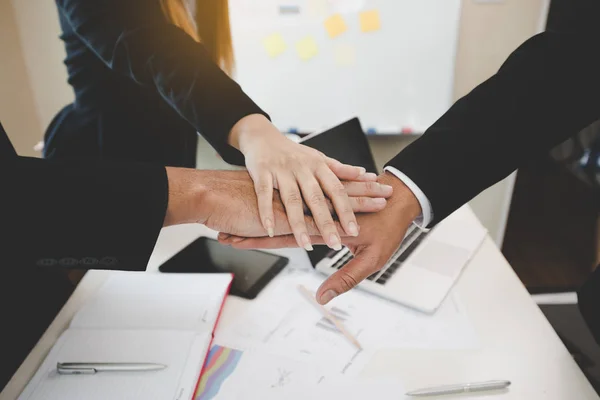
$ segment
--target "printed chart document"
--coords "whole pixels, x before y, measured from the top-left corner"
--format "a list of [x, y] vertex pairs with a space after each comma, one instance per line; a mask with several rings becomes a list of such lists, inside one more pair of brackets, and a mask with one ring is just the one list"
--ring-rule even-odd
[[358, 351], [316, 307], [302, 296], [298, 289], [299, 283], [314, 292], [325, 278], [314, 271], [304, 272], [288, 268], [276, 278], [276, 284], [270, 285], [232, 325], [217, 328], [215, 338], [196, 395], [196, 400], [277, 399], [329, 399], [333, 398], [358, 399], [370, 398], [385, 399], [404, 399], [401, 378], [391, 381], [366, 381], [361, 373], [378, 352], [401, 348], [446, 349], [471, 349], [478, 346], [478, 339], [463, 306], [456, 296], [451, 294], [433, 317], [362, 291], [352, 291], [335, 299], [327, 307], [359, 341], [364, 350]]
[[[193, 398], [203, 364], [208, 353], [215, 326], [233, 278], [232, 274], [166, 274], [131, 272], [113, 272], [95, 296], [78, 311], [67, 330], [63, 333], [21, 395], [18, 400], [82, 399], [91, 400], [101, 399], [188, 400]], [[166, 365], [165, 369], [154, 371], [128, 372], [99, 372], [95, 374], [75, 375], [61, 375], [56, 372], [57, 362], [156, 363]]]

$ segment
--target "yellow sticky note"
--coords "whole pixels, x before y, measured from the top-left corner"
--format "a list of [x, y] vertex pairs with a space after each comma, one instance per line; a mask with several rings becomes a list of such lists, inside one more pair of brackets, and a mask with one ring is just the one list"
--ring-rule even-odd
[[263, 45], [266, 51], [271, 58], [275, 58], [281, 54], [286, 50], [287, 46], [281, 34], [275, 33], [270, 35], [263, 39]]
[[348, 44], [340, 44], [334, 48], [334, 53], [335, 61], [337, 66], [350, 66], [355, 64], [356, 60], [356, 52], [354, 47]]
[[301, 40], [296, 43], [296, 49], [298, 54], [301, 59], [305, 61], [309, 60], [314, 57], [318, 54], [318, 49], [317, 44], [313, 37], [308, 36]]
[[378, 10], [372, 10], [368, 11], [360, 12], [360, 23], [362, 32], [370, 32], [379, 30], [381, 27], [380, 18]]
[[330, 37], [334, 38], [338, 36], [347, 31], [347, 26], [343, 17], [339, 14], [335, 14], [325, 20], [324, 24], [327, 31]]

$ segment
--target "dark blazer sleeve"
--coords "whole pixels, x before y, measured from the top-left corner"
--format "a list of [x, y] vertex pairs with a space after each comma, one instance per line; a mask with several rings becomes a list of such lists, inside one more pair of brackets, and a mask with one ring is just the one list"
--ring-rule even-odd
[[496, 74], [459, 100], [419, 138], [387, 164], [400, 170], [416, 183], [430, 201], [434, 216], [433, 226], [486, 188], [497, 182], [525, 163], [532, 154], [545, 152], [600, 118], [600, 41], [597, 33], [560, 33], [545, 32], [530, 39], [513, 52]]
[[244, 165], [243, 155], [236, 149], [227, 144], [230, 129], [241, 119], [247, 115], [259, 113], [268, 117], [242, 90], [238, 84], [231, 79], [212, 61], [204, 46], [195, 41], [182, 30], [167, 21], [162, 11], [159, 0], [55, 0], [58, 8], [80, 38], [109, 68], [132, 79], [139, 84], [155, 88], [158, 92], [174, 109], [203, 135], [228, 163]]
[[50, 268], [54, 267], [138, 270], [145, 270], [149, 258], [163, 223], [168, 200], [168, 185], [165, 168], [160, 166], [128, 164], [113, 164], [105, 162], [59, 162], [17, 156], [0, 124], [0, 184], [2, 189], [0, 199], [0, 234], [6, 246], [2, 245], [2, 259], [18, 261], [19, 265], [36, 265]]

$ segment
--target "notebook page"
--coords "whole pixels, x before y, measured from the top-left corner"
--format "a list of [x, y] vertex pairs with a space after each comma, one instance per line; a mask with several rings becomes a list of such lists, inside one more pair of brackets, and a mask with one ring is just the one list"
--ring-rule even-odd
[[[190, 331], [178, 331], [156, 330], [150, 331], [128, 330], [101, 330], [69, 329], [62, 335], [18, 400], [48, 400], [52, 399], [69, 400], [129, 400], [133, 399], [156, 400], [186, 400], [191, 399], [211, 338], [210, 333], [200, 334]], [[56, 372], [56, 362], [150, 362], [168, 365], [166, 369], [158, 371], [132, 372], [102, 372], [91, 375], [61, 375]]]
[[179, 330], [212, 331], [232, 279], [232, 274], [170, 274], [116, 271], [112, 273], [96, 295], [88, 301], [74, 317], [70, 326], [76, 328], [99, 329], [168, 329]]

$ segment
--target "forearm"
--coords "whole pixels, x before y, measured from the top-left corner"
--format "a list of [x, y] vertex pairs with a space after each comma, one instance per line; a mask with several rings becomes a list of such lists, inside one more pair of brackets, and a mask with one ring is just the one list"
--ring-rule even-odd
[[5, 251], [9, 259], [14, 258], [26, 265], [63, 266], [73, 268], [94, 268], [144, 270], [163, 223], [167, 206], [167, 178], [163, 167], [137, 164], [116, 164], [104, 162], [58, 162], [20, 157], [0, 171], [0, 180], [3, 186], [1, 236], [11, 238]]
[[228, 136], [235, 124], [247, 115], [258, 114], [267, 116], [244, 92], [241, 87], [214, 63], [205, 47], [183, 31], [167, 21], [158, 1], [136, 0], [56, 0], [58, 8], [78, 36], [107, 66], [117, 73], [130, 78], [138, 84], [155, 89], [160, 96], [197, 130], [229, 163], [243, 165], [244, 158], [241, 153], [228, 144]]
[[600, 98], [597, 94], [600, 90], [600, 55], [596, 50], [596, 44], [600, 42], [593, 36], [544, 33], [529, 40], [510, 56], [498, 73], [460, 100], [418, 139], [387, 164], [406, 174], [430, 199], [434, 216], [434, 225], [480, 192], [506, 176], [529, 160], [531, 155], [545, 152], [598, 119], [600, 115]]
[[164, 220], [163, 226], [168, 226], [189, 223], [197, 223], [204, 224], [206, 220], [211, 213], [206, 198], [207, 190], [206, 180], [203, 178], [204, 172], [191, 169], [167, 167], [166, 170], [168, 182], [168, 205]]
[[261, 126], [270, 122], [263, 114], [251, 114], [241, 119], [234, 125], [229, 134], [228, 139], [228, 143], [234, 148], [244, 153], [244, 149], [247, 149], [251, 142], [259, 138], [263, 138], [267, 135], [274, 135], [272, 130], [259, 129], [261, 130], [254, 129], [255, 126]]

